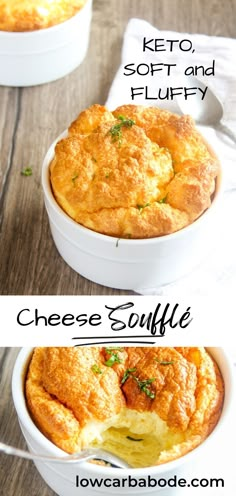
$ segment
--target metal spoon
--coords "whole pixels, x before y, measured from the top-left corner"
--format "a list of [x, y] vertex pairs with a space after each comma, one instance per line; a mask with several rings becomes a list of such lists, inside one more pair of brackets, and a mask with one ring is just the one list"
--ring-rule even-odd
[[182, 85], [188, 87], [195, 88], [199, 88], [204, 91], [206, 88], [208, 86], [207, 91], [203, 100], [202, 99], [202, 95], [199, 90], [191, 99], [186, 99], [182, 96], [178, 97], [178, 104], [183, 114], [190, 114], [194, 119], [196, 123], [208, 126], [211, 126], [225, 134], [230, 137], [232, 141], [236, 142], [236, 135], [234, 132], [221, 122], [223, 115], [223, 105], [219, 99], [210, 88], [209, 86], [201, 81], [197, 78], [193, 76], [188, 76], [181, 78]]
[[40, 454], [34, 454], [27, 451], [23, 450], [7, 445], [3, 443], [0, 443], [0, 451], [6, 454], [15, 456], [31, 460], [38, 460], [59, 463], [81, 463], [87, 460], [92, 459], [98, 459], [107, 462], [113, 466], [117, 468], [131, 468], [129, 464], [119, 457], [105, 450], [97, 448], [91, 448], [85, 449], [77, 453], [60, 457], [44, 455]]

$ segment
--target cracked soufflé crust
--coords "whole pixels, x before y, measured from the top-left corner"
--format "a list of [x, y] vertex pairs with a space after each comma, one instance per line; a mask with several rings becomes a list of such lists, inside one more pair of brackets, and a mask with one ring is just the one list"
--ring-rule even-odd
[[94, 105], [81, 113], [69, 128], [68, 136], [58, 142], [55, 149], [55, 155], [50, 165], [50, 173], [52, 189], [58, 203], [65, 212], [78, 223], [96, 232], [120, 238], [142, 239], [160, 236], [175, 232], [194, 222], [210, 205], [216, 186], [216, 179], [219, 172], [219, 163], [216, 157], [196, 128], [191, 116], [179, 116], [157, 108], [129, 105], [125, 105], [111, 112], [101, 105]]
[[75, 15], [83, 6], [86, 2], [86, 0], [36, 0], [32, 1], [28, 0], [0, 0], [0, 31], [17, 32], [32, 31], [47, 28], [65, 21]]
[[[160, 424], [163, 434], [162, 450], [153, 447], [152, 465], [161, 464], [180, 457], [200, 444], [214, 428], [220, 418], [224, 395], [224, 384], [218, 367], [205, 348], [142, 348], [138, 347], [114, 348], [84, 347], [86, 348], [35, 348], [26, 379], [26, 397], [28, 407], [34, 421], [42, 432], [46, 436], [59, 447], [70, 453], [78, 451], [96, 438], [96, 432], [107, 429], [128, 426], [131, 434], [138, 431], [135, 424], [139, 422], [138, 417], [132, 417], [132, 422], [128, 424], [129, 414], [143, 415], [140, 434], [144, 425], [147, 433], [155, 438], [155, 422]], [[150, 433], [147, 428], [151, 415]]]

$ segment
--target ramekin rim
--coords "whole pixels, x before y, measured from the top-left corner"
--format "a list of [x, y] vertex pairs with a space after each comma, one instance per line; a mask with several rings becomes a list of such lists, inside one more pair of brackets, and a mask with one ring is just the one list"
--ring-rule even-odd
[[[44, 194], [44, 198], [48, 201], [50, 206], [57, 215], [61, 216], [62, 219], [70, 225], [78, 232], [83, 232], [92, 238], [99, 239], [110, 244], [114, 244], [119, 238], [119, 242], [126, 246], [137, 246], [157, 244], [184, 236], [186, 232], [194, 230], [199, 224], [204, 222], [212, 212], [218, 204], [221, 197], [222, 197], [224, 189], [224, 181], [223, 168], [219, 162], [219, 173], [216, 178], [216, 186], [213, 198], [210, 205], [195, 221], [175, 232], [157, 237], [141, 239], [132, 239], [120, 238], [107, 235], [94, 231], [78, 223], [69, 216], [58, 204], [54, 196], [50, 185], [49, 170], [49, 165], [52, 158], [49, 159], [58, 141], [67, 135], [68, 128], [61, 133], [58, 136], [51, 144], [46, 153], [43, 160], [41, 178], [42, 186]], [[50, 217], [50, 215], [47, 208], [48, 217]]]
[[62, 22], [49, 27], [36, 30], [37, 29], [30, 31], [6, 31], [0, 30], [0, 40], [5, 37], [6, 38], [11, 38], [18, 37], [27, 39], [29, 37], [43, 36], [46, 33], [52, 33], [63, 28], [61, 27], [64, 26], [69, 23], [82, 13], [86, 7], [88, 3], [92, 4], [93, 0], [86, 0], [86, 1], [79, 11], [76, 13], [71, 17]]
[[[170, 471], [176, 469], [186, 461], [194, 457], [195, 453], [200, 451], [216, 434], [222, 426], [223, 421], [225, 422], [230, 413], [230, 406], [233, 401], [233, 389], [235, 389], [235, 379], [233, 373], [233, 367], [228, 353], [223, 347], [205, 347], [212, 355], [212, 350], [220, 350], [222, 358], [226, 365], [226, 371], [222, 373], [220, 365], [218, 365], [224, 380], [227, 375], [227, 391], [226, 388], [226, 381], [224, 381], [225, 390], [225, 394], [222, 412], [217, 424], [213, 430], [203, 442], [191, 451], [176, 459], [166, 463], [159, 465], [141, 468], [119, 469], [119, 473], [114, 467], [104, 467], [105, 472], [104, 475], [108, 475], [112, 477], [118, 477], [120, 473], [124, 477], [131, 472], [133, 476], [145, 477], [146, 475], [156, 476]], [[13, 400], [17, 415], [20, 422], [30, 434], [41, 446], [44, 445], [49, 453], [56, 455], [65, 455], [65, 452], [59, 448], [43, 435], [34, 423], [27, 409], [24, 392], [24, 388], [20, 387], [20, 382], [24, 375], [32, 353], [34, 348], [24, 347], [20, 351], [17, 357], [13, 368], [12, 379], [12, 392]], [[91, 474], [97, 474], [101, 475], [103, 468], [99, 465], [92, 464], [84, 461], [81, 466], [91, 471]], [[20, 400], [17, 395], [21, 390]], [[213, 359], [218, 363], [214, 356], [213, 351]], [[23, 355], [24, 361], [21, 360]]]

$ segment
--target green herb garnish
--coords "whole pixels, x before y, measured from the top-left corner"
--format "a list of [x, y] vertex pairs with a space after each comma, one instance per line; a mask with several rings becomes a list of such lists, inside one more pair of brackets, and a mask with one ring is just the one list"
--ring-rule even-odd
[[131, 368], [126, 370], [123, 377], [121, 381], [121, 384], [124, 384], [129, 377], [131, 376], [136, 382], [141, 391], [143, 391], [146, 395], [152, 399], [156, 398], [155, 397], [155, 393], [150, 389], [150, 385], [156, 380], [156, 378], [152, 378], [143, 380], [141, 380], [132, 373], [135, 373], [137, 369], [135, 368]]
[[121, 238], [117, 238], [116, 243], [116, 247], [118, 247], [119, 243], [119, 242]]
[[123, 377], [121, 381], [121, 384], [124, 384], [130, 375], [134, 372], [136, 372], [137, 369], [135, 368], [129, 368], [131, 369], [127, 369], [125, 372]]
[[159, 364], [164, 366], [169, 365], [173, 365], [174, 363], [174, 361], [161, 361], [156, 358], [153, 359], [159, 363]]
[[116, 354], [116, 351], [123, 351], [123, 348], [117, 347], [113, 347], [109, 348], [105, 348], [106, 353], [112, 356], [107, 360], [105, 361], [105, 365], [109, 367], [111, 367], [116, 363], [122, 363], [122, 361], [119, 357], [117, 352]]
[[75, 182], [78, 177], [78, 174], [75, 174], [72, 178], [73, 185], [75, 186]]
[[143, 438], [134, 438], [130, 436], [126, 436], [126, 438], [132, 441], [134, 441], [138, 442], [143, 441]]
[[111, 367], [116, 363], [122, 363], [122, 361], [119, 357], [117, 353], [113, 353], [115, 354], [112, 354], [110, 358], [106, 361], [105, 360], [105, 365], [109, 367]]
[[94, 373], [98, 374], [102, 374], [103, 373], [102, 371], [97, 364], [93, 364], [95, 365], [92, 365], [91, 369]]
[[147, 203], [143, 205], [138, 204], [137, 207], [140, 212], [141, 213], [143, 209], [151, 205], [149, 204], [151, 203]]
[[134, 379], [137, 383], [141, 391], [143, 391], [146, 395], [152, 399], [156, 398], [155, 397], [155, 393], [150, 389], [150, 385], [156, 380], [156, 378], [152, 378], [143, 380], [139, 380], [136, 376], [133, 376]]
[[167, 195], [160, 200], [157, 202], [161, 204], [166, 202], [167, 196]]
[[111, 354], [115, 351], [123, 351], [125, 350], [121, 347], [106, 347], [105, 350], [106, 353]]
[[26, 176], [31, 176], [33, 174], [32, 167], [26, 167], [22, 169], [21, 174], [21, 175]]
[[128, 119], [125, 117], [121, 115], [119, 115], [118, 118], [119, 121], [120, 119], [120, 123], [113, 125], [108, 132], [108, 134], [110, 134], [112, 138], [112, 142], [116, 142], [118, 141], [119, 146], [121, 145], [123, 137], [122, 134], [122, 127], [128, 127], [126, 128], [132, 127], [135, 123], [132, 119]]

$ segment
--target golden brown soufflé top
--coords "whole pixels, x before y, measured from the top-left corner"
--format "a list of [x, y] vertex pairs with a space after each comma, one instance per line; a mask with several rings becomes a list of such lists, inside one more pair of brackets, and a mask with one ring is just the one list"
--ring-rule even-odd
[[0, 0], [0, 31], [17, 32], [32, 31], [47, 28], [63, 22], [74, 16], [85, 4], [87, 0], [33, 0], [35, 1], [27, 0]]
[[114, 452], [128, 461], [134, 466], [158, 465], [180, 457], [195, 448], [211, 433], [220, 418], [224, 395], [224, 384], [219, 369], [209, 353], [203, 348], [127, 347], [121, 348], [80, 347], [76, 348], [35, 348], [26, 378], [26, 397], [28, 407], [34, 421], [43, 434], [59, 447], [67, 452], [72, 453], [89, 446], [99, 446]]
[[215, 180], [219, 172], [219, 164], [216, 157], [196, 128], [191, 116], [179, 116], [157, 108], [131, 105], [124, 105], [112, 112], [100, 105], [94, 105], [81, 113], [69, 128], [68, 136], [58, 142], [55, 149], [55, 155], [50, 166], [51, 184], [57, 202], [68, 215], [77, 222], [94, 231], [114, 237], [131, 239], [156, 237], [172, 233], [194, 222], [211, 204], [216, 185]]

